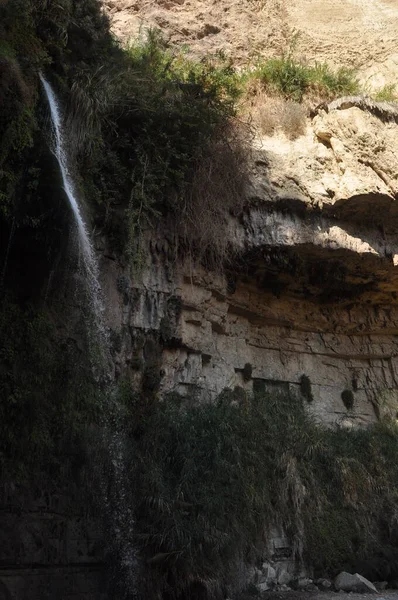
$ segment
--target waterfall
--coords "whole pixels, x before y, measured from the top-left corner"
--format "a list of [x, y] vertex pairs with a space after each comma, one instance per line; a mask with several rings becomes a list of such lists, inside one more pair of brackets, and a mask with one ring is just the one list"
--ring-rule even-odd
[[75, 188], [68, 164], [68, 154], [66, 148], [66, 140], [63, 130], [60, 106], [55, 94], [51, 86], [42, 74], [38, 74], [47, 98], [51, 116], [53, 138], [52, 142], [52, 151], [57, 160], [59, 167], [62, 179], [63, 188], [72, 211], [77, 229], [78, 240], [85, 280], [90, 299], [91, 308], [94, 312], [95, 324], [96, 329], [100, 331], [104, 329], [102, 323], [103, 306], [101, 288], [99, 282], [99, 270], [93, 246], [89, 236], [86, 224], [82, 216]]
[[[136, 548], [134, 542], [134, 520], [128, 483], [129, 473], [125, 447], [126, 439], [123, 429], [123, 411], [117, 402], [116, 387], [108, 373], [104, 383], [106, 389], [107, 401], [103, 417], [103, 446], [107, 454], [108, 474], [99, 481], [99, 489], [108, 526], [109, 546], [117, 556], [119, 562], [120, 576], [128, 593], [135, 595], [135, 582], [137, 566]], [[41, 73], [40, 79], [48, 101], [51, 115], [53, 138], [52, 151], [57, 160], [62, 178], [63, 187], [73, 214], [76, 225], [84, 276], [95, 321], [95, 341], [100, 347], [102, 358], [106, 357], [108, 340], [105, 330], [103, 315], [104, 308], [99, 280], [99, 269], [94, 250], [86, 224], [82, 216], [69, 165], [65, 136], [63, 131], [61, 111], [58, 100], [51, 86]]]

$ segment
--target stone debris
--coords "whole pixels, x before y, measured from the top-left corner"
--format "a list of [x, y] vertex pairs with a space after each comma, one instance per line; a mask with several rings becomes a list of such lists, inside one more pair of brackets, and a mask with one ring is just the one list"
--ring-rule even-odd
[[319, 588], [319, 589], [324, 591], [329, 590], [332, 586], [332, 584], [330, 580], [324, 578], [320, 578], [316, 580], [315, 583]]
[[275, 590], [281, 592], [287, 592], [292, 590], [292, 588], [291, 588], [285, 584], [281, 584], [276, 587]]
[[296, 585], [297, 589], [303, 590], [304, 589], [313, 584], [313, 580], [309, 578], [305, 577], [304, 577], [297, 579]]

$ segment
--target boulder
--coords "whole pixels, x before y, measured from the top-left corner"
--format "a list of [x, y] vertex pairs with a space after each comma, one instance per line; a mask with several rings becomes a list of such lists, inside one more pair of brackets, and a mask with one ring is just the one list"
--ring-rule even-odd
[[254, 580], [256, 584], [262, 584], [267, 582], [267, 574], [265, 573], [261, 570], [257, 568], [255, 568], [255, 576]]
[[334, 583], [335, 589], [338, 591], [353, 592], [364, 593], [362, 592], [373, 593], [377, 593], [375, 586], [368, 580], [362, 576], [357, 573], [355, 575], [346, 572], [342, 572], [335, 578]]
[[282, 570], [282, 569], [278, 572], [277, 581], [279, 585], [287, 585], [292, 582], [293, 577], [289, 574], [287, 570]]

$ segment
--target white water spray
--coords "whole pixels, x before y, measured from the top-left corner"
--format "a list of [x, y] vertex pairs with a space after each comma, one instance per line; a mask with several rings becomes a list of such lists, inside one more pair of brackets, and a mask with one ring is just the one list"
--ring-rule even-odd
[[74, 219], [76, 224], [79, 244], [86, 284], [89, 292], [91, 307], [94, 313], [95, 325], [98, 330], [103, 330], [102, 321], [103, 306], [101, 288], [99, 282], [99, 270], [93, 246], [88, 233], [87, 227], [82, 216], [68, 163], [68, 155], [65, 146], [65, 136], [63, 132], [61, 110], [55, 94], [51, 86], [40, 73], [40, 79], [47, 98], [51, 116], [53, 135], [53, 144], [52, 151], [57, 160], [60, 170], [64, 190], [73, 213]]

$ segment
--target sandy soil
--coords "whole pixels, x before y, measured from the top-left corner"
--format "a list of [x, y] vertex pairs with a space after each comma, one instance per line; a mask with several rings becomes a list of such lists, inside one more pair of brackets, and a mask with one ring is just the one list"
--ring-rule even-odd
[[336, 65], [352, 65], [359, 69], [363, 80], [378, 88], [386, 83], [398, 81], [398, 0], [104, 0], [104, 6], [111, 18], [114, 33], [124, 41], [136, 36], [140, 30], [150, 26], [160, 27], [171, 42], [187, 46], [196, 55], [222, 50], [238, 64], [244, 63], [258, 54], [265, 56], [278, 55], [289, 47], [294, 30], [299, 33], [296, 45], [297, 55], [320, 61], [326, 60]]
[[221, 49], [233, 57], [238, 64], [259, 53], [281, 52], [285, 46], [288, 33], [284, 0], [137, 0], [132, 2], [128, 0], [105, 0], [104, 3], [111, 17], [114, 31], [118, 37], [124, 40], [138, 32], [140, 27], [155, 26], [160, 27], [171, 42], [187, 46], [197, 55], [216, 51]]
[[327, 60], [337, 65], [352, 65], [360, 70], [362, 79], [380, 87], [386, 83], [398, 81], [398, 0], [299, 0], [288, 3], [288, 23], [300, 32], [298, 50], [312, 59]]

